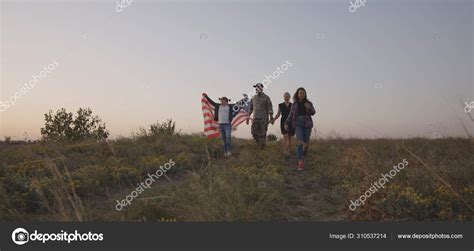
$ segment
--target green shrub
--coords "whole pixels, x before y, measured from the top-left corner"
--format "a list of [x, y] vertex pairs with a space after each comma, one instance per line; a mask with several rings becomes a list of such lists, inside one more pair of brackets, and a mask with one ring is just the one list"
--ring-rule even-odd
[[41, 134], [45, 140], [76, 142], [86, 140], [91, 140], [98, 141], [108, 139], [109, 133], [106, 128], [105, 123], [101, 123], [101, 119], [97, 116], [92, 116], [92, 111], [89, 107], [85, 109], [81, 108], [77, 111], [77, 115], [74, 117], [72, 113], [68, 113], [65, 108], [60, 108], [54, 115], [51, 109], [45, 116], [45, 127], [41, 128]]
[[175, 134], [175, 123], [172, 119], [168, 119], [167, 121], [160, 123], [158, 122], [154, 124], [150, 125], [149, 133], [153, 136], [167, 135], [171, 135]]

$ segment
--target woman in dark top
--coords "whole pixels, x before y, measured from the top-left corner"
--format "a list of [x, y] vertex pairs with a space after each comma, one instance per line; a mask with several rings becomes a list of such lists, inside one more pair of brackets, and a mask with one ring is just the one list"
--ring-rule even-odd
[[291, 108], [290, 113], [285, 123], [285, 127], [287, 130], [294, 129], [296, 134], [297, 142], [297, 156], [299, 161], [298, 166], [298, 170], [304, 170], [304, 159], [306, 155], [307, 151], [309, 147], [309, 141], [311, 133], [313, 126], [313, 121], [311, 117], [316, 113], [313, 104], [307, 99], [306, 92], [305, 88], [299, 87], [293, 97], [294, 102]]
[[274, 119], [274, 121], [276, 120], [281, 116], [280, 126], [282, 135], [283, 135], [283, 142], [282, 140], [285, 157], [289, 158], [290, 153], [289, 151], [291, 143], [291, 138], [294, 136], [295, 132], [294, 130], [286, 130], [284, 126], [290, 112], [292, 104], [290, 101], [291, 96], [287, 91], [283, 96], [284, 98], [284, 102], [279, 104], [278, 111]]

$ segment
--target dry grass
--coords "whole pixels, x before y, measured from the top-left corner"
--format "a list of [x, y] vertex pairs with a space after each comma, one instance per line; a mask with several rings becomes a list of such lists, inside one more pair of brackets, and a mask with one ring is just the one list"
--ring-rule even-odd
[[[259, 151], [251, 140], [234, 139], [235, 152], [231, 158], [223, 158], [219, 140], [209, 140], [197, 135], [178, 135], [140, 136], [99, 143], [83, 143], [59, 145], [40, 142], [4, 146], [0, 151], [0, 220], [36, 221], [157, 221], [161, 219], [176, 219], [180, 221], [355, 221], [444, 220], [467, 221], [473, 219], [474, 189], [472, 182], [474, 178], [474, 143], [470, 139], [450, 138], [431, 140], [422, 138], [403, 140], [384, 139], [370, 140], [348, 139], [317, 140], [313, 142], [308, 155], [307, 168], [302, 174], [294, 170], [295, 160], [285, 161], [281, 153], [280, 142], [271, 142], [265, 150]], [[114, 210], [116, 202], [131, 192], [138, 182], [144, 181], [146, 175], [171, 158], [178, 164], [169, 173], [133, 202], [131, 206], [120, 212]], [[385, 189], [379, 191], [354, 213], [348, 210], [349, 200], [355, 199], [370, 187], [372, 183], [403, 159], [407, 159], [410, 164], [389, 183]]]

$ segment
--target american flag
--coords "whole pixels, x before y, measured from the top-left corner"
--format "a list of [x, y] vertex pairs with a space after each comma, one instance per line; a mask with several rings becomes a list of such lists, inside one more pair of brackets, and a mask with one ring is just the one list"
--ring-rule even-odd
[[[207, 100], [203, 95], [201, 100], [202, 108], [204, 120], [204, 134], [209, 138], [214, 138], [219, 137], [220, 134], [218, 122], [214, 120], [214, 113], [215, 109], [214, 105]], [[234, 129], [249, 118], [249, 98], [244, 94], [245, 98], [240, 100], [234, 105], [233, 114], [233, 118], [231, 124]]]

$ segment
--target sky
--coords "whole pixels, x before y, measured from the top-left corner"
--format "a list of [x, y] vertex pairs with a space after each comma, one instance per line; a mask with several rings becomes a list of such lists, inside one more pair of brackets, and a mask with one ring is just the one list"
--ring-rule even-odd
[[[44, 114], [51, 110], [55, 111], [63, 107], [72, 112], [81, 107], [90, 107], [106, 124], [112, 137], [129, 136], [140, 128], [172, 117], [178, 129], [185, 133], [202, 132], [204, 127], [200, 101], [203, 91], [215, 100], [224, 95], [235, 101], [253, 90], [252, 85], [263, 80], [288, 61], [292, 65], [271, 82], [265, 91], [272, 100], [275, 111], [285, 91], [293, 94], [298, 87], [304, 86], [318, 113], [314, 118], [318, 136], [335, 136], [369, 138], [387, 137], [406, 138], [413, 137], [466, 136], [462, 123], [474, 134], [474, 124], [467, 116], [463, 102], [474, 101], [473, 63], [474, 5], [472, 0], [387, 0], [367, 1], [353, 12], [349, 11], [350, 0], [304, 1], [150, 1], [134, 0], [117, 8], [117, 1], [0, 1], [0, 101], [15, 100], [13, 105], [0, 112], [0, 140], [9, 135], [15, 139], [38, 139], [44, 122]], [[250, 127], [243, 123], [233, 135], [239, 137], [250, 138]], [[269, 133], [280, 135], [279, 120], [269, 128]], [[17, 94], [27, 82], [33, 83], [34, 74], [37, 80], [32, 88]], [[45, 66], [51, 69], [39, 76]]]

